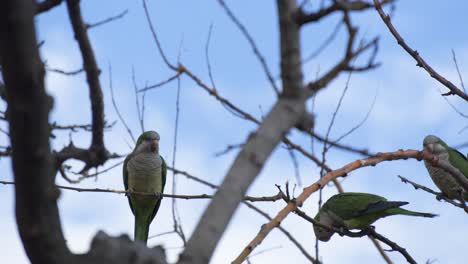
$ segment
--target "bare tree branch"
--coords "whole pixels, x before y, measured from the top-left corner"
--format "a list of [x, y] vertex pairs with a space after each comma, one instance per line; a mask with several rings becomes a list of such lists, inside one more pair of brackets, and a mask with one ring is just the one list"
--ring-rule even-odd
[[460, 70], [456, 57], [455, 51], [452, 48], [451, 52], [452, 50], [452, 58], [455, 65], [460, 82], [460, 84], [462, 88], [464, 93], [466, 93], [466, 91], [462, 75], [461, 74]]
[[[324, 17], [329, 15], [334, 12], [339, 11], [360, 11], [368, 9], [374, 6], [370, 3], [364, 1], [358, 0], [353, 1], [341, 0], [332, 1], [333, 4], [325, 8], [321, 7], [318, 11], [310, 13], [305, 13], [302, 9], [299, 9], [298, 16], [297, 20], [300, 25], [304, 24], [318, 21]], [[385, 4], [393, 2], [395, 0], [383, 0], [381, 4]]]
[[103, 131], [105, 125], [103, 96], [101, 86], [99, 80], [100, 71], [97, 65], [93, 50], [87, 34], [87, 28], [82, 18], [79, 0], [67, 0], [67, 8], [74, 33], [80, 49], [83, 60], [83, 67], [86, 73], [90, 96], [92, 115], [92, 142], [90, 147], [90, 151], [94, 152], [95, 159], [93, 164], [86, 164], [82, 171], [84, 171], [92, 167], [103, 164], [108, 159], [108, 153], [104, 146]]
[[86, 29], [90, 29], [116, 20], [119, 19], [123, 18], [129, 12], [128, 9], [116, 15], [103, 20], [95, 23], [90, 24], [86, 24]]
[[71, 71], [66, 71], [59, 69], [47, 67], [46, 66], [46, 70], [52, 72], [68, 76], [73, 76], [83, 72], [85, 70], [83, 69], [82, 68], [77, 70]]
[[421, 57], [417, 51], [412, 49], [404, 40], [398, 32], [394, 27], [390, 20], [390, 17], [384, 13], [379, 0], [373, 0], [376, 9], [385, 24], [400, 46], [411, 56], [416, 60], [418, 66], [423, 68], [430, 76], [438, 81], [450, 91], [442, 95], [456, 95], [468, 102], [468, 95], [462, 91], [455, 85], [451, 82], [438, 73]]
[[63, 263], [62, 258], [71, 254], [66, 245], [60, 222], [59, 212], [56, 202], [60, 192], [54, 187], [54, 179], [53, 160], [50, 154], [48, 114], [52, 106], [52, 98], [46, 94], [44, 84], [44, 67], [40, 59], [38, 50], [34, 24], [34, 13], [36, 9], [34, 1], [26, 0], [12, 0], [8, 1], [0, 1], [0, 55], [3, 75], [5, 83], [8, 106], [8, 115], [12, 153], [12, 162], [15, 181], [15, 204], [16, 216], [19, 233], [27, 255], [32, 263]]
[[268, 80], [275, 93], [279, 96], [280, 92], [270, 71], [264, 57], [261, 53], [257, 46], [257, 45], [245, 26], [243, 25], [226, 4], [223, 0], [218, 0], [218, 2], [222, 7], [226, 13], [233, 23], [237, 26], [249, 43], [255, 55], [259, 61]]
[[443, 200], [457, 207], [464, 209], [467, 214], [468, 212], [468, 207], [461, 203], [458, 203], [452, 200], [447, 197], [442, 193], [434, 191], [431, 189], [425, 186], [416, 183], [402, 176], [398, 175], [398, 176], [401, 180], [403, 183], [407, 183], [411, 185], [417, 190], [419, 189], [432, 194], [435, 195], [436, 199], [440, 201], [441, 200]]
[[[288, 237], [288, 238], [301, 252], [311, 263], [316, 263], [316, 264], [320, 263], [320, 262], [313, 258], [305, 249], [285, 228], [280, 225], [279, 224], [278, 228], [282, 233]], [[266, 213], [259, 209], [259, 208], [248, 202], [244, 201], [243, 204], [255, 211], [266, 218], [266, 219], [270, 220], [273, 218]]]
[[136, 140], [131, 130], [127, 124], [125, 120], [121, 114], [119, 109], [115, 100], [114, 92], [112, 82], [112, 68], [110, 64], [109, 65], [109, 87], [111, 94], [111, 98], [114, 109], [116, 112], [120, 121], [121, 121], [125, 128], [127, 132], [130, 136], [134, 144], [135, 142], [136, 144]]
[[[153, 197], [156, 199], [160, 199], [161, 197], [165, 197], [169, 198], [190, 200], [193, 199], [212, 199], [213, 195], [206, 194], [192, 195], [183, 195], [171, 193], [172, 194], [160, 193], [153, 193], [139, 192], [128, 190], [103, 189], [101, 188], [84, 188], [68, 186], [60, 185], [56, 185], [54, 186], [60, 189], [69, 190], [79, 192], [87, 192], [108, 193], [123, 194], [127, 195], [131, 194], [135, 194]], [[271, 196], [263, 196], [259, 197], [253, 196], [244, 196], [241, 200], [252, 202], [274, 202], [282, 199], [283, 194], [279, 193]], [[0, 184], [9, 185], [16, 185], [16, 183], [11, 181], [4, 181], [0, 180]]]

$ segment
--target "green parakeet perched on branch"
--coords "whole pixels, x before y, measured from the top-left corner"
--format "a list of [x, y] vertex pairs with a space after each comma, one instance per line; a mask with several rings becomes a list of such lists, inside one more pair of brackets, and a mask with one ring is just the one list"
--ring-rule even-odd
[[[415, 212], [400, 208], [400, 206], [408, 204], [408, 202], [396, 201], [389, 201], [383, 197], [374, 194], [364, 193], [347, 192], [334, 195], [328, 199], [317, 214], [314, 219], [325, 225], [332, 226], [337, 228], [356, 229], [365, 229], [378, 219], [392, 215], [403, 215], [429, 217], [435, 217], [435, 214]], [[328, 241], [334, 233], [334, 232], [314, 224], [314, 232], [317, 238], [322, 241]]]
[[[456, 168], [468, 178], [468, 160], [463, 154], [452, 148], [439, 138], [433, 135], [429, 135], [424, 138], [423, 145], [424, 149], [434, 155], [440, 160], [446, 161]], [[460, 195], [463, 190], [463, 188], [450, 173], [441, 168], [435, 167], [430, 164], [430, 162], [424, 161], [424, 163], [433, 181], [436, 185], [445, 195], [451, 199], [456, 199], [460, 200]], [[468, 202], [468, 192], [464, 192], [464, 200]]]
[[[123, 178], [125, 189], [133, 192], [156, 193], [162, 193], [166, 182], [167, 166], [164, 160], [159, 154], [159, 143], [160, 137], [158, 133], [154, 131], [146, 131], [139, 136], [134, 149], [132, 153], [128, 155], [124, 161], [123, 168]], [[160, 206], [162, 197], [158, 199], [153, 196], [137, 194], [129, 194], [128, 198], [131, 210], [135, 217], [134, 240], [142, 241], [146, 244], [148, 237], [149, 227], [157, 212]]]

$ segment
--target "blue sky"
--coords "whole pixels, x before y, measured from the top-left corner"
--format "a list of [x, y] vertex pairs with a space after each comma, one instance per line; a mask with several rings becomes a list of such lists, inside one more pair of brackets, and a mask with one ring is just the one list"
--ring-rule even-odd
[[[376, 96], [376, 103], [366, 123], [353, 134], [344, 139], [344, 143], [367, 148], [374, 152], [393, 151], [402, 148], [420, 149], [425, 134], [436, 134], [452, 145], [466, 142], [468, 132], [458, 132], [468, 124], [466, 119], [455, 113], [439, 94], [439, 89], [446, 90], [415, 65], [414, 61], [398, 46], [374, 10], [352, 16], [353, 22], [360, 26], [360, 35], [369, 39], [376, 34], [381, 35], [378, 59], [383, 65], [372, 72], [352, 75], [348, 92], [331, 133], [333, 139], [362, 121]], [[205, 62], [205, 44], [209, 26], [213, 25], [209, 54], [218, 92], [243, 109], [259, 118], [274, 104], [275, 96], [247, 42], [215, 1], [149, 1], [150, 11], [164, 48], [170, 60], [176, 62], [179, 51], [182, 63], [209, 84], [208, 74]], [[410, 201], [406, 208], [440, 214], [436, 219], [423, 219], [400, 216], [383, 219], [375, 224], [377, 231], [398, 242], [420, 263], [430, 259], [440, 263], [463, 263], [464, 231], [468, 228], [465, 212], [400, 182], [398, 174], [435, 189], [422, 163], [410, 160], [383, 163], [375, 167], [355, 171], [343, 180], [345, 190], [377, 193], [390, 199]], [[81, 1], [85, 21], [92, 23], [129, 9], [129, 13], [123, 19], [90, 30], [89, 34], [102, 72], [100, 80], [104, 91], [106, 121], [118, 120], [110, 100], [108, 63], [112, 65], [115, 98], [120, 109], [136, 136], [140, 133], [131, 76], [134, 67], [138, 86], [156, 83], [171, 76], [152, 41], [144, 16], [141, 1]], [[235, 156], [236, 151], [220, 157], [213, 155], [229, 145], [243, 142], [256, 126], [232, 115], [204, 91], [186, 78], [181, 79], [180, 114], [176, 167], [215, 183], [220, 183]], [[463, 78], [468, 79], [468, 33], [464, 25], [464, 14], [468, 7], [466, 1], [455, 1], [449, 5], [433, 4], [421, 1], [399, 1], [392, 22], [409, 44], [414, 48], [437, 70], [454, 83], [459, 83], [451, 57], [451, 49], [455, 50]], [[64, 231], [70, 248], [75, 252], [84, 252], [98, 229], [113, 235], [133, 234], [133, 219], [125, 197], [120, 195], [63, 191], [59, 203]], [[81, 59], [71, 31], [64, 4], [36, 19], [39, 39], [45, 41], [40, 53], [48, 66], [65, 70], [81, 69]], [[274, 75], [279, 74], [278, 37], [275, 1], [228, 1], [231, 8], [252, 34]], [[56, 98], [50, 119], [62, 124], [83, 124], [91, 122], [87, 87], [83, 74], [71, 77], [47, 73], [47, 90]], [[146, 94], [145, 128], [157, 130], [161, 135], [161, 153], [171, 164], [174, 132], [175, 103], [177, 83], [173, 83]], [[212, 263], [229, 263], [255, 235], [266, 220], [242, 205], [236, 213], [215, 254]], [[330, 242], [321, 244], [321, 259], [327, 263], [381, 263], [382, 259], [367, 238], [346, 238], [334, 236]], [[9, 248], [0, 258], [4, 263], [28, 263], [18, 236], [14, 220], [14, 194], [12, 186], [0, 186], [0, 212], [4, 212], [0, 220], [0, 248]], [[293, 166], [287, 152], [278, 147], [247, 194], [257, 196], [276, 194], [275, 184], [295, 183]], [[279, 248], [251, 258], [253, 263], [306, 263], [306, 259], [283, 234], [275, 229], [257, 249]], [[317, 96], [315, 108], [317, 132], [324, 135], [346, 81], [343, 75]], [[346, 36], [342, 30], [341, 35], [317, 58], [303, 66], [305, 79], [313, 80], [318, 72], [323, 73], [340, 58]], [[335, 15], [317, 24], [306, 26], [302, 31], [302, 52], [303, 58], [316, 49], [337, 23], [339, 16]], [[179, 200], [178, 205], [185, 232], [190, 235], [208, 200]], [[282, 223], [312, 254], [315, 240], [311, 226], [293, 214]], [[106, 144], [110, 150], [119, 153], [128, 153], [133, 142], [119, 121], [114, 128], [106, 133]], [[97, 178], [84, 181], [77, 186], [122, 189], [120, 166]], [[165, 199], [151, 227], [150, 235], [172, 230], [170, 199]], [[181, 241], [173, 234], [149, 240], [149, 245], [164, 244], [170, 261], [175, 261], [181, 249]], [[317, 180], [319, 171], [310, 161], [297, 154], [303, 184], [309, 185]], [[179, 194], [212, 193], [210, 189], [177, 175]], [[339, 150], [332, 150], [327, 159], [331, 167], [336, 168], [361, 157]], [[9, 159], [0, 159], [1, 180], [12, 180]], [[86, 147], [90, 141], [90, 133], [72, 134], [75, 145]], [[68, 143], [68, 132], [57, 132], [57, 139], [51, 143], [55, 150]], [[315, 215], [317, 197], [315, 193], [302, 208], [311, 215]], [[294, 131], [290, 133], [292, 140], [310, 149], [310, 140]], [[272, 216], [285, 204], [257, 203]], [[450, 101], [462, 111], [468, 113], [466, 102], [451, 96]], [[405, 260], [398, 253], [388, 253], [396, 264]], [[335, 194], [335, 188], [325, 188], [325, 197]], [[172, 177], [170, 173], [165, 192], [171, 192]], [[69, 162], [79, 171], [80, 163]], [[68, 184], [61, 179], [57, 176], [57, 184]], [[320, 153], [320, 145], [316, 144], [315, 153]], [[109, 161], [106, 168], [118, 161]]]

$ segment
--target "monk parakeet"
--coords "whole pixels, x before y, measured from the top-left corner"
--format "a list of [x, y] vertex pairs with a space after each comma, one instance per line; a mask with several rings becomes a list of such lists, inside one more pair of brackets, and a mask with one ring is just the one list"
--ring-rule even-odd
[[[125, 189], [135, 192], [154, 193], [162, 193], [166, 182], [167, 166], [164, 160], [159, 154], [159, 143], [160, 137], [158, 133], [154, 131], [146, 131], [139, 136], [134, 149], [132, 153], [128, 155], [124, 161], [123, 168], [123, 178]], [[149, 227], [157, 212], [160, 206], [161, 200], [149, 195], [129, 194], [128, 199], [132, 212], [135, 216], [134, 239], [146, 243], [148, 237]]]
[[[314, 219], [325, 225], [332, 226], [337, 228], [356, 229], [365, 229], [378, 219], [392, 215], [406, 215], [413, 216], [432, 217], [436, 216], [435, 214], [415, 212], [400, 208], [400, 206], [408, 204], [408, 202], [396, 201], [389, 201], [383, 197], [377, 195], [366, 193], [345, 192], [333, 196], [328, 199], [316, 215]], [[314, 232], [317, 238], [322, 241], [328, 241], [334, 233], [334, 232], [314, 224]]]
[[[456, 168], [468, 178], [468, 160], [463, 154], [452, 148], [439, 138], [433, 135], [429, 135], [424, 138], [423, 145], [424, 149], [434, 155], [440, 160], [446, 161]], [[445, 195], [451, 199], [456, 199], [460, 200], [460, 195], [463, 190], [463, 188], [450, 173], [441, 168], [432, 166], [430, 162], [424, 161], [424, 163], [433, 181], [436, 185]], [[464, 200], [468, 202], [468, 192], [464, 192]]]

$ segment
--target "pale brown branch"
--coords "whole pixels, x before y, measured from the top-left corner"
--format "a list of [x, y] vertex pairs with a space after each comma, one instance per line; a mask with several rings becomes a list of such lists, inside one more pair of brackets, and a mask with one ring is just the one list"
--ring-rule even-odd
[[[284, 228], [280, 225], [279, 224], [278, 228], [283, 234], [287, 236], [290, 241], [295, 245], [308, 260], [313, 263], [321, 263], [318, 261], [310, 255], [300, 243]], [[268, 214], [259, 209], [259, 208], [248, 202], [244, 201], [243, 204], [261, 215], [267, 219], [269, 220], [273, 219]]]
[[376, 9], [385, 24], [400, 46], [412, 57], [416, 60], [417, 66], [421, 67], [433, 78], [449, 89], [449, 92], [442, 95], [456, 95], [468, 102], [468, 95], [462, 91], [455, 85], [437, 72], [419, 55], [418, 51], [413, 49], [408, 45], [395, 28], [391, 22], [389, 16], [385, 14], [381, 6], [380, 0], [373, 0]]

